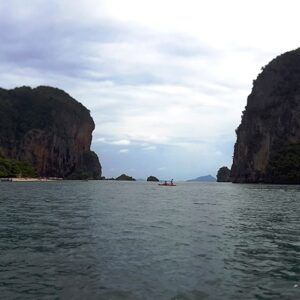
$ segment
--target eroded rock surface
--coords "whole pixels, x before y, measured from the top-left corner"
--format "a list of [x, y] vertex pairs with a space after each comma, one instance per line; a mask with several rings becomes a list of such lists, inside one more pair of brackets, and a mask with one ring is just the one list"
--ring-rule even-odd
[[52, 87], [41, 86], [34, 89], [27, 87], [18, 88], [11, 90], [0, 89], [0, 155], [7, 158], [15, 159], [29, 163], [34, 166], [39, 176], [71, 178], [75, 179], [80, 178], [89, 178], [98, 179], [101, 175], [101, 167], [97, 155], [90, 150], [92, 135], [95, 125], [88, 109], [74, 99], [69, 95], [63, 91]]
[[248, 98], [246, 109], [243, 113], [241, 125], [237, 128], [237, 141], [235, 145], [233, 163], [231, 171], [231, 177], [234, 182], [244, 182], [255, 183], [259, 182], [296, 184], [300, 184], [300, 49], [285, 53], [272, 60], [262, 71], [254, 82], [252, 91]]

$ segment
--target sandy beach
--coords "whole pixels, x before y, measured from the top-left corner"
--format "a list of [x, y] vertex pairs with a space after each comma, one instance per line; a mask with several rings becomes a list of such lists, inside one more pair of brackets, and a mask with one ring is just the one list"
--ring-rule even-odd
[[55, 181], [64, 180], [61, 178], [1, 178], [1, 181], [4, 182], [42, 182]]

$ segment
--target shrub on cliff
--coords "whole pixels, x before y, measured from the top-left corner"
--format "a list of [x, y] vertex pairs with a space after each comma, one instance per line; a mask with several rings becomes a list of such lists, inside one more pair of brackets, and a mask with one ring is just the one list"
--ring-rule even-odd
[[0, 178], [8, 178], [23, 177], [27, 177], [27, 178], [31, 177], [36, 177], [36, 172], [32, 166], [30, 164], [23, 162], [11, 159], [8, 159], [0, 157]]
[[269, 176], [268, 181], [271, 183], [285, 183], [300, 184], [300, 143], [296, 143], [294, 144], [289, 144], [284, 147], [279, 151], [271, 158], [267, 169]]

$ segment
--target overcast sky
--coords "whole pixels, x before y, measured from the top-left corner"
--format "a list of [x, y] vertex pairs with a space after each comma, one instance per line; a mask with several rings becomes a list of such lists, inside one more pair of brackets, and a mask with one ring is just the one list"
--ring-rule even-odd
[[287, 1], [180, 0], [75, 0], [0, 0], [0, 79], [2, 88], [11, 88], [23, 85], [49, 85], [63, 89], [91, 110], [96, 126], [93, 136], [92, 148], [99, 155], [105, 176], [117, 176], [124, 172], [137, 178], [144, 178], [152, 174], [163, 179], [187, 179], [208, 174], [216, 175], [218, 168], [224, 165], [231, 166], [236, 127], [240, 124], [241, 113], [246, 104], [247, 96], [251, 92], [252, 83], [262, 67], [279, 54], [298, 47], [300, 20], [299, 16], [300, 6], [296, 1]]

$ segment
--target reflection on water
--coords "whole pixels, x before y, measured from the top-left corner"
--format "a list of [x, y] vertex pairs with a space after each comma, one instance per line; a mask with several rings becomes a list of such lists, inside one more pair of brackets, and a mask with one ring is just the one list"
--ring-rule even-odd
[[300, 299], [300, 186], [239, 185], [227, 184], [179, 183], [176, 188], [159, 187], [156, 183], [136, 182], [90, 182], [5, 183], [0, 183], [0, 289], [1, 299], [198, 299]]

